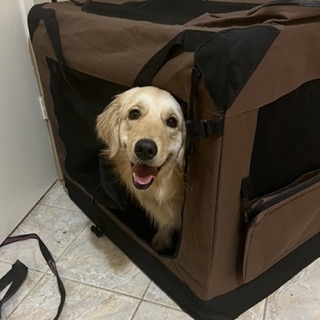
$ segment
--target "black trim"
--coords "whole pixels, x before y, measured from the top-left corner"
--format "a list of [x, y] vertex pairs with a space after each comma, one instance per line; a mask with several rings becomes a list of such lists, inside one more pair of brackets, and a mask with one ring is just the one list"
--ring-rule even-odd
[[87, 1], [82, 8], [83, 12], [104, 16], [127, 19], [145, 21], [164, 24], [184, 24], [207, 12], [215, 14], [220, 13], [225, 13], [250, 9], [258, 5], [257, 4], [253, 4], [234, 2], [216, 2], [197, 0], [149, 0], [142, 2], [133, 2], [129, 1], [120, 5], [104, 3], [97, 1]]
[[234, 319], [254, 305], [265, 298], [300, 271], [320, 256], [320, 233], [313, 237], [266, 271], [256, 279], [234, 290], [207, 301], [202, 300], [194, 294], [192, 290], [155, 257], [137, 243], [112, 219], [96, 205], [91, 201], [93, 200], [74, 184], [66, 178], [65, 182], [71, 198], [96, 225], [101, 230], [139, 267], [187, 313], [195, 319], [200, 320], [230, 320]]

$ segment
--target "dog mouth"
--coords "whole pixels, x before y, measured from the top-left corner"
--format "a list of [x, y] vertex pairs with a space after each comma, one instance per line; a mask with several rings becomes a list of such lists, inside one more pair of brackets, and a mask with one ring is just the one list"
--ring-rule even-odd
[[132, 179], [134, 186], [138, 189], [145, 190], [149, 188], [152, 184], [162, 166], [158, 167], [150, 166], [144, 163], [137, 163], [135, 164], [131, 163], [132, 169]]

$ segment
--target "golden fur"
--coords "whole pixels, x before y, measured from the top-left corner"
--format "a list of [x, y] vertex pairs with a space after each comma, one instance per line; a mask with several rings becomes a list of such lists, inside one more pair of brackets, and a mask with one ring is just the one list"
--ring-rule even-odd
[[[160, 251], [170, 247], [174, 230], [180, 229], [181, 221], [181, 211], [184, 195], [184, 161], [186, 128], [180, 106], [169, 92], [153, 87], [135, 87], [117, 96], [97, 119], [97, 130], [99, 138], [108, 146], [104, 155], [114, 163], [116, 172], [121, 181], [146, 211], [159, 230], [154, 237], [152, 243], [155, 250]], [[149, 156], [144, 154], [147, 159], [140, 159], [137, 150], [137, 141], [146, 141], [155, 147], [148, 151], [157, 154]], [[135, 174], [143, 176], [137, 178]], [[138, 172], [133, 173], [134, 169]], [[151, 185], [146, 184], [150, 181]]]

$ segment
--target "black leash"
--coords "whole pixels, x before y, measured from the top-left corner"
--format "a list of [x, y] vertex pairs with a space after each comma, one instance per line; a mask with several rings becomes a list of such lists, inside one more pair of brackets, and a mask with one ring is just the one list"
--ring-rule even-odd
[[26, 278], [28, 271], [28, 269], [21, 261], [17, 260], [12, 266], [11, 270], [8, 271], [0, 280], [0, 292], [6, 288], [9, 284], [11, 284], [9, 288], [3, 297], [0, 301], [0, 320], [1, 318], [1, 313], [2, 305], [15, 294], [22, 284]]
[[[46, 261], [52, 272], [56, 277], [59, 290], [61, 298], [57, 313], [53, 320], [57, 320], [60, 316], [64, 305], [66, 296], [66, 292], [62, 281], [58, 273], [55, 262], [50, 252], [44, 243], [41, 239], [37, 234], [27, 234], [23, 235], [20, 235], [9, 237], [0, 245], [0, 247], [13, 243], [26, 240], [33, 239], [38, 240], [40, 250], [43, 256]], [[1, 308], [4, 303], [15, 294], [20, 287], [24, 281], [27, 275], [28, 269], [23, 263], [17, 260], [10, 271], [0, 279], [0, 292], [5, 288], [11, 283], [10, 287], [4, 296], [0, 301], [0, 320], [1, 318]]]

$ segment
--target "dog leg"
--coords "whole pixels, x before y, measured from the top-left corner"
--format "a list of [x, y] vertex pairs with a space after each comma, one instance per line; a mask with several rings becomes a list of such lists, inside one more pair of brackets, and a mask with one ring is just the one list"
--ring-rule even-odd
[[153, 238], [152, 243], [153, 248], [158, 252], [161, 252], [168, 248], [172, 247], [172, 238], [174, 231], [174, 229], [170, 226], [166, 224], [163, 225], [158, 228], [158, 231]]

